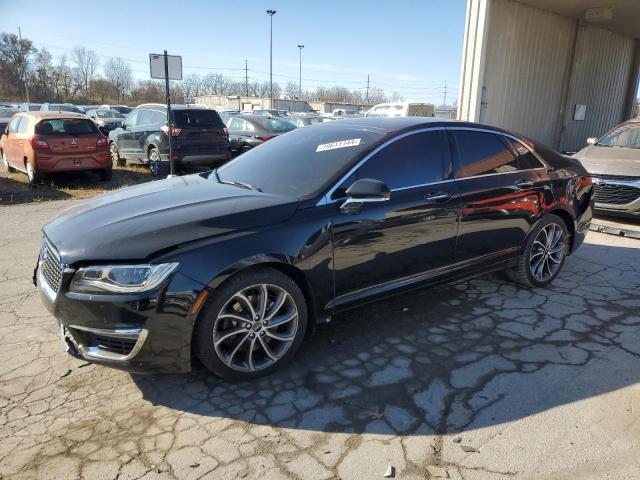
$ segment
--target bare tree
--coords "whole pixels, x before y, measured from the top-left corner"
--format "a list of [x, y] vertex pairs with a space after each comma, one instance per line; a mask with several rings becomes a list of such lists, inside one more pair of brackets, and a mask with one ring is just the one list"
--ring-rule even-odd
[[21, 84], [20, 90], [29, 80], [29, 71], [31, 55], [37, 52], [30, 40], [26, 39], [20, 40], [17, 35], [3, 32], [0, 36], [0, 61], [6, 65], [0, 65], [0, 70], [9, 77], [15, 88], [15, 84]]
[[95, 51], [88, 49], [83, 46], [76, 46], [71, 51], [71, 60], [75, 63], [79, 77], [82, 82], [82, 87], [85, 94], [88, 95], [90, 83], [94, 78], [99, 65], [99, 58]]
[[103, 64], [103, 70], [105, 78], [112, 84], [117, 96], [118, 101], [124, 98], [126, 94], [130, 89], [133, 82], [133, 76], [131, 66], [126, 61], [119, 57], [111, 57]]
[[192, 74], [185, 77], [182, 86], [186, 97], [192, 97], [199, 96], [202, 92], [204, 85], [203, 79], [201, 78], [199, 74]]

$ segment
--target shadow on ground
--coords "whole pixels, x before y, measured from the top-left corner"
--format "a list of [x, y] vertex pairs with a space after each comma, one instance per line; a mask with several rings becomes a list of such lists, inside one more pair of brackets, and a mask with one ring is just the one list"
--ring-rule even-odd
[[640, 288], [640, 250], [588, 244], [567, 260], [564, 271], [551, 288], [532, 290], [517, 287], [494, 274], [401, 296], [345, 313], [305, 342], [291, 366], [264, 379], [230, 385], [199, 367], [190, 375], [132, 376], [147, 401], [186, 412], [295, 429], [351, 433], [414, 434], [451, 433], [513, 421], [542, 411], [632, 385], [640, 380], [640, 371], [636, 368], [640, 359]]

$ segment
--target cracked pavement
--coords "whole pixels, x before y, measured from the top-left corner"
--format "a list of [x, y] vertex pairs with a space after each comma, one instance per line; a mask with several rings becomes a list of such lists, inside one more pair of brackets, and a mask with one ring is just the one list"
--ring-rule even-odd
[[197, 366], [190, 375], [134, 375], [72, 359], [62, 349], [54, 320], [42, 306], [30, 279], [40, 243], [40, 227], [70, 202], [53, 202], [0, 208], [0, 478], [238, 479], [381, 479], [392, 464], [396, 478], [500, 479], [504, 478], [605, 479], [640, 478], [640, 241], [590, 232], [586, 244], [567, 260], [562, 274], [549, 289], [530, 290], [519, 288], [495, 274], [404, 295], [345, 313], [307, 339], [291, 367], [257, 381], [229, 385]]

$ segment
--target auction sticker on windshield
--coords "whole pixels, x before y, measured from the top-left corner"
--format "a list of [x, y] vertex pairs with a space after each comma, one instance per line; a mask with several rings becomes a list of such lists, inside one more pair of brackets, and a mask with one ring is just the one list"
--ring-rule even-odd
[[323, 144], [318, 145], [315, 152], [319, 152], [326, 151], [335, 149], [344, 148], [357, 146], [361, 143], [361, 138], [354, 138], [356, 139], [351, 139], [334, 142]]

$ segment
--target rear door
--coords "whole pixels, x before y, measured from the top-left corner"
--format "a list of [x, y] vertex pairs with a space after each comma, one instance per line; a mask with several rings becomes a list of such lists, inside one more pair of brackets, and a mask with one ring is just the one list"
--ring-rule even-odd
[[47, 142], [51, 153], [68, 155], [87, 154], [95, 152], [97, 139], [100, 134], [94, 122], [89, 119], [77, 118], [70, 119], [44, 119], [37, 123], [35, 127], [35, 134]]
[[147, 153], [145, 150], [147, 142], [146, 143], [147, 137], [153, 132], [158, 130], [154, 126], [154, 111], [147, 109], [139, 109], [136, 121], [136, 125], [133, 129], [131, 147], [131, 156], [144, 161], [147, 157]]
[[132, 158], [133, 142], [133, 137], [139, 111], [140, 110], [132, 110], [126, 117], [124, 121], [124, 129], [117, 132], [117, 146], [122, 156]]
[[540, 210], [546, 171], [542, 169], [519, 168], [517, 159], [505, 136], [489, 131], [459, 128], [448, 129], [457, 187], [461, 198], [461, 213], [455, 260], [459, 268], [472, 268], [512, 256], [519, 251], [529, 230], [532, 220]]
[[223, 154], [227, 152], [228, 148], [228, 140], [225, 131], [225, 126], [218, 114], [213, 110], [197, 109], [177, 109], [172, 111], [175, 128], [180, 130], [180, 134], [175, 138], [174, 143], [176, 150], [181, 156], [192, 155], [202, 155]]
[[18, 125], [23, 117], [16, 115], [10, 120], [8, 127], [8, 131], [5, 138], [4, 145], [4, 153], [9, 163], [14, 166], [18, 166], [21, 170], [25, 166], [18, 163], [18, 142], [17, 135]]

